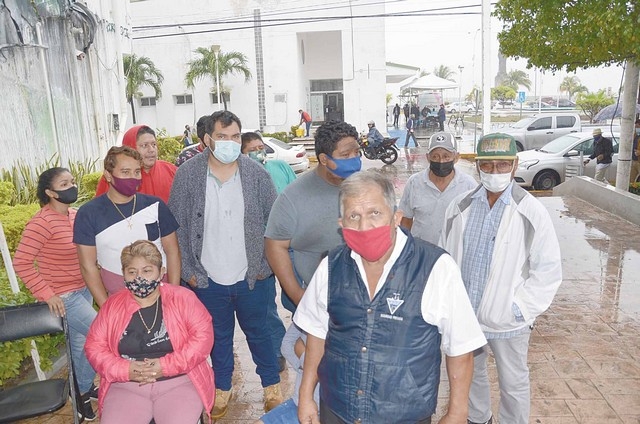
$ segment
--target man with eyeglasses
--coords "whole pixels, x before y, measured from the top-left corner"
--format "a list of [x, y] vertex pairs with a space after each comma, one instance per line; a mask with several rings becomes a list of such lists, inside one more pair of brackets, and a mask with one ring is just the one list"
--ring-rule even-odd
[[264, 407], [267, 412], [282, 402], [278, 363], [266, 319], [270, 294], [274, 289], [275, 279], [264, 254], [264, 238], [266, 225], [276, 194], [274, 185], [268, 173], [260, 164], [241, 153], [241, 122], [236, 115], [228, 111], [217, 111], [205, 124], [204, 142], [208, 147], [200, 154], [185, 162], [177, 171], [169, 200], [169, 206], [180, 225], [178, 236], [182, 257], [182, 280], [189, 285], [212, 316], [214, 329], [214, 346], [211, 354], [215, 373], [216, 396], [211, 416], [217, 420], [226, 414], [232, 394], [232, 376], [234, 367], [233, 348], [234, 329], [236, 317], [245, 336], [264, 389]]
[[539, 201], [512, 180], [518, 163], [515, 138], [505, 134], [488, 134], [478, 141], [476, 161], [481, 183], [477, 189], [456, 198], [447, 209], [440, 245], [450, 253], [461, 267], [462, 277], [476, 315], [489, 344], [474, 352], [474, 372], [469, 398], [469, 423], [492, 423], [489, 379], [487, 371], [488, 348], [492, 351], [495, 358], [501, 395], [498, 422], [513, 424], [528, 424], [530, 409], [530, 386], [527, 362], [528, 343], [535, 319], [549, 307], [562, 280], [562, 274], [559, 244], [548, 212]]

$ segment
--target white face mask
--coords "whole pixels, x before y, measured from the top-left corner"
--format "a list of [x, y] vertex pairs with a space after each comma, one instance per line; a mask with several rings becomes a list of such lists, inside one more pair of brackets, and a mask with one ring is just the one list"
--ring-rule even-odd
[[508, 186], [511, 181], [511, 173], [498, 174], [486, 173], [479, 171], [481, 184], [484, 186], [487, 191], [495, 193], [499, 193], [505, 190]]

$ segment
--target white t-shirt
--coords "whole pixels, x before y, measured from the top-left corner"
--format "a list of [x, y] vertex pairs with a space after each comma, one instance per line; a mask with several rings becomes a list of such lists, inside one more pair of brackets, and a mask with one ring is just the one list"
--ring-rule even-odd
[[[435, 263], [429, 277], [422, 297], [421, 306], [422, 318], [428, 323], [437, 327], [442, 337], [442, 349], [447, 356], [458, 356], [472, 351], [486, 344], [486, 340], [475, 316], [461, 278], [460, 270], [451, 256], [443, 253]], [[324, 257], [316, 271], [299, 304], [293, 319], [296, 324], [308, 333], [324, 340], [328, 331], [329, 315], [327, 311], [328, 285], [328, 258]], [[394, 249], [376, 286], [374, 296], [383, 286], [392, 267], [400, 255], [407, 241], [407, 236], [398, 228]], [[351, 256], [355, 261], [361, 276], [366, 276], [360, 255], [352, 251]]]

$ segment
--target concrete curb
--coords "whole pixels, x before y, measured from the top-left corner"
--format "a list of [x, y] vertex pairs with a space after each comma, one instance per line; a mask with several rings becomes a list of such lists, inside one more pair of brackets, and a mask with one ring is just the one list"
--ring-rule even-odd
[[553, 196], [571, 195], [581, 199], [603, 210], [618, 216], [636, 225], [640, 225], [640, 196], [618, 189], [611, 185], [606, 184], [589, 177], [583, 176], [570, 178], [553, 189]]

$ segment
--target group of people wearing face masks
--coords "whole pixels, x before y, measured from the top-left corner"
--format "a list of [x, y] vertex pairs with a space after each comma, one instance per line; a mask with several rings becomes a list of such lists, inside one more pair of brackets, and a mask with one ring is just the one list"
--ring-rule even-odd
[[[236, 318], [245, 334], [264, 390], [265, 424], [284, 422], [318, 422], [318, 411], [323, 422], [392, 422], [403, 419], [427, 424], [435, 409], [441, 344], [445, 352], [451, 387], [448, 416], [479, 424], [493, 420], [485, 365], [489, 347], [497, 360], [501, 391], [511, 395], [500, 401], [500, 422], [527, 423], [529, 395], [526, 356], [529, 337], [535, 318], [548, 307], [561, 280], [559, 248], [546, 209], [512, 181], [517, 161], [514, 139], [502, 134], [487, 135], [479, 141], [476, 162], [481, 184], [454, 166], [459, 158], [455, 137], [445, 132], [433, 134], [428, 147], [429, 168], [410, 177], [397, 208], [393, 184], [382, 174], [362, 171], [357, 129], [347, 123], [329, 121], [315, 131], [316, 168], [295, 179], [287, 165], [265, 160], [262, 139], [242, 134], [240, 120], [231, 112], [221, 110], [197, 122], [201, 150], [180, 163], [179, 168], [145, 166], [145, 155], [127, 146], [112, 147], [104, 160], [106, 192], [76, 210], [68, 206], [76, 200], [78, 190], [69, 171], [57, 168], [41, 175], [38, 194], [43, 208], [28, 225], [16, 255], [16, 270], [39, 300], [48, 302], [52, 312], [83, 323], [70, 326], [77, 335], [72, 350], [83, 400], [81, 411], [87, 420], [92, 418], [91, 399], [98, 398], [103, 422], [195, 422], [203, 410], [213, 418], [223, 417], [232, 403], [233, 335]], [[283, 402], [279, 376], [281, 351], [289, 354], [299, 373], [294, 399]], [[276, 276], [282, 288], [282, 304], [296, 315], [288, 336], [276, 309]], [[160, 198], [137, 191], [147, 178], [145, 188], [166, 191], [163, 181], [172, 172], [167, 204]], [[415, 408], [406, 408], [406, 397], [396, 398], [386, 388], [391, 384], [394, 392], [429, 400]], [[137, 128], [134, 144], [153, 151], [146, 131]], [[377, 367], [381, 373], [364, 380], [352, 379], [352, 375], [364, 375]], [[100, 397], [92, 384], [96, 369], [101, 374]], [[418, 387], [405, 387], [406, 378], [394, 378], [411, 374]], [[93, 300], [102, 310], [94, 321]]]

